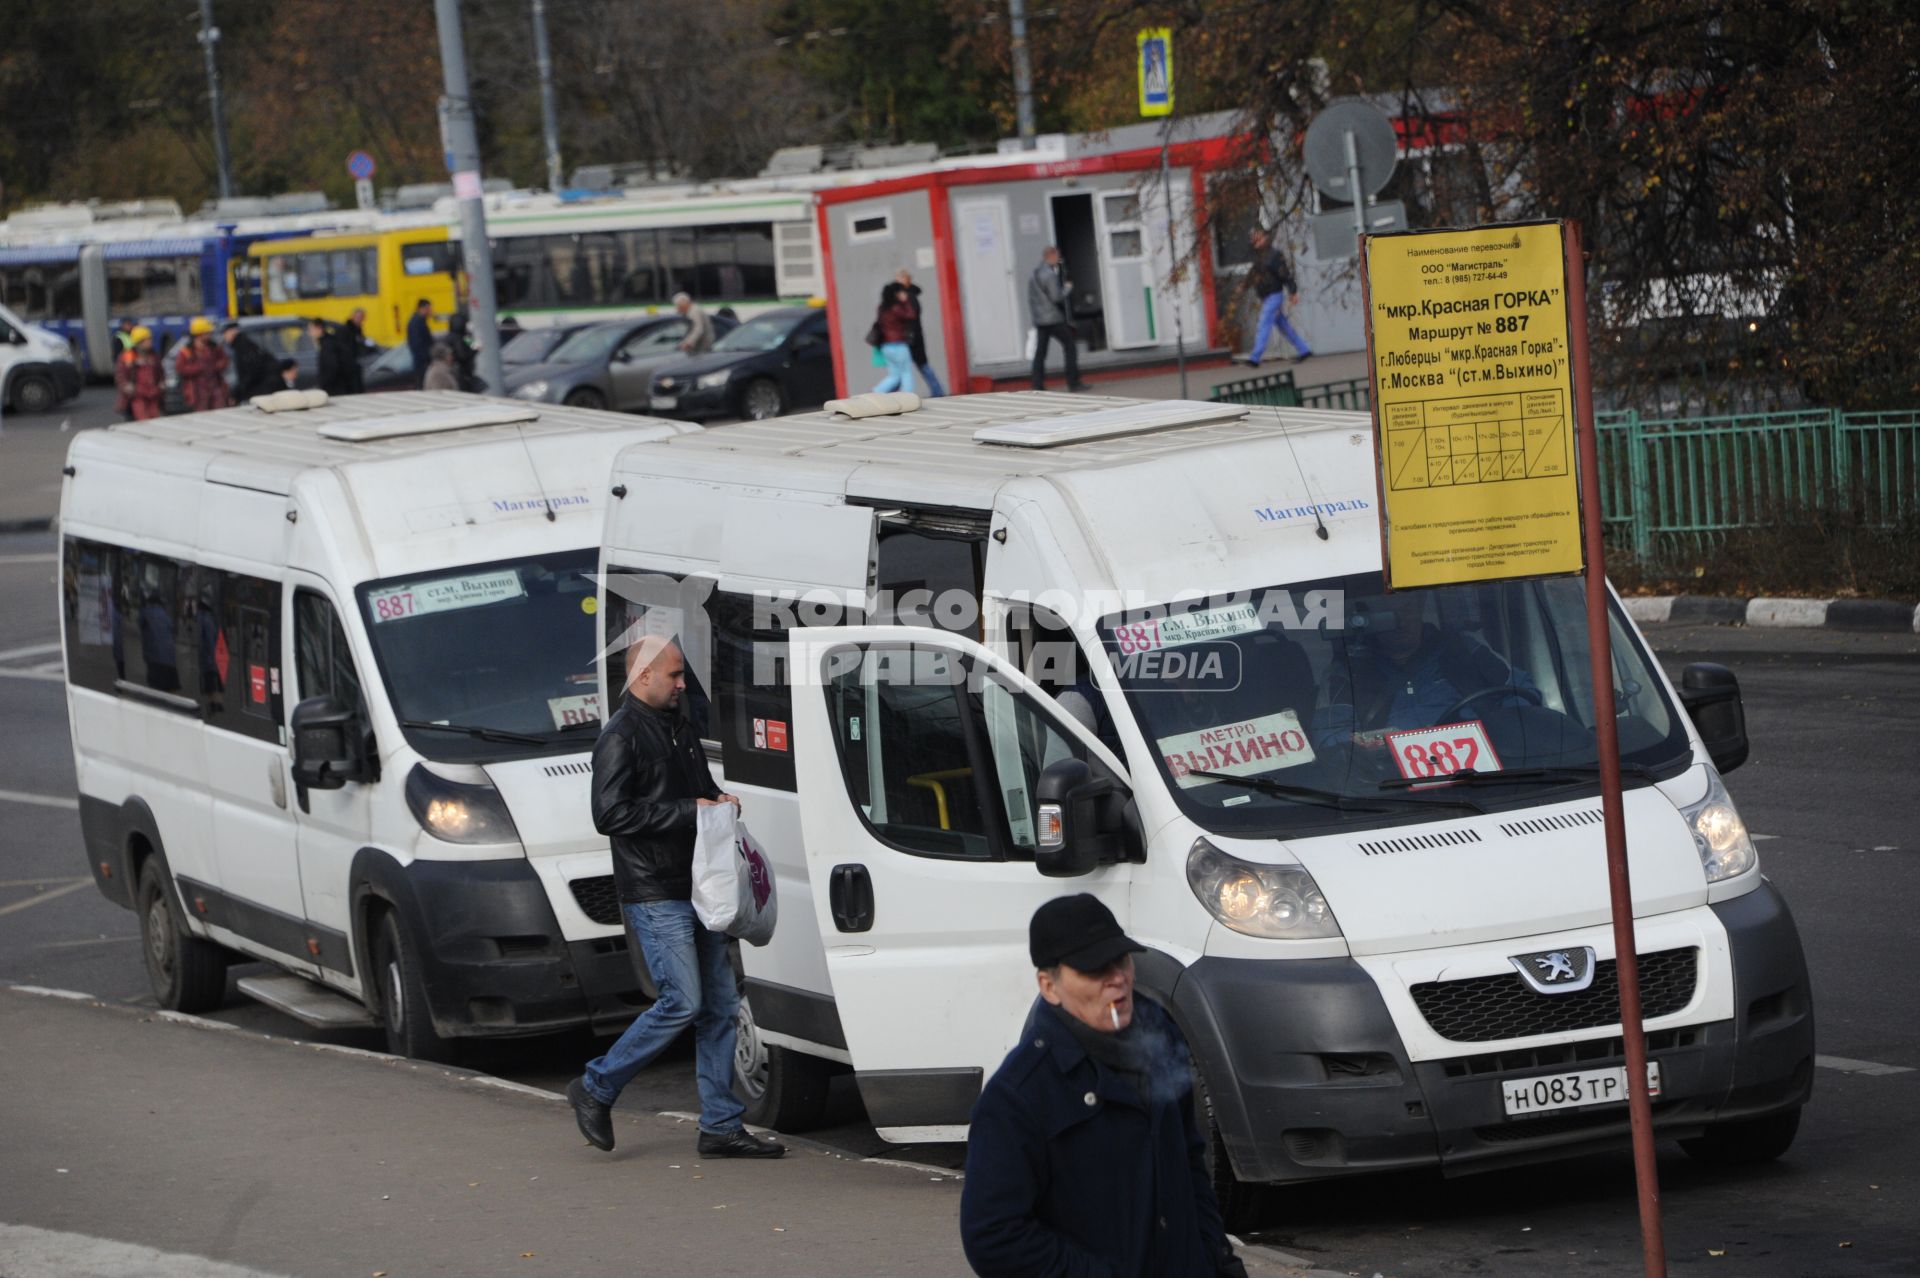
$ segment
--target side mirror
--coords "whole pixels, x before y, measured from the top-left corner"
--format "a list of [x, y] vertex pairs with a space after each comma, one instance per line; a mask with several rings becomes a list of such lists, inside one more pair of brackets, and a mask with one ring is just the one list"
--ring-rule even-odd
[[1034, 788], [1038, 825], [1035, 861], [1040, 874], [1050, 877], [1070, 877], [1086, 874], [1102, 865], [1117, 863], [1124, 856], [1126, 791], [1112, 779], [1096, 775], [1085, 761], [1069, 758], [1055, 761], [1042, 771]]
[[328, 697], [314, 697], [298, 703], [292, 715], [293, 776], [296, 784], [305, 788], [327, 790], [343, 788], [349, 781], [364, 781], [373, 778], [365, 743], [366, 729], [358, 714]]
[[632, 351], [623, 347], [615, 352], [612, 358], [613, 362], [622, 364], [631, 363], [634, 359], [634, 355]]
[[1688, 665], [1682, 672], [1680, 692], [1681, 700], [1716, 768], [1724, 775], [1744, 763], [1749, 758], [1749, 743], [1744, 720], [1744, 713], [1737, 677], [1724, 665], [1702, 662]]

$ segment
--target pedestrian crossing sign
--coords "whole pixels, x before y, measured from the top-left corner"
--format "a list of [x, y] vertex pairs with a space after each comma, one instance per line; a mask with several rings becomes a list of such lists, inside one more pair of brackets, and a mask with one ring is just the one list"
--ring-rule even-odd
[[1141, 29], [1137, 34], [1137, 74], [1140, 114], [1149, 117], [1170, 115], [1173, 105], [1173, 81], [1170, 28]]

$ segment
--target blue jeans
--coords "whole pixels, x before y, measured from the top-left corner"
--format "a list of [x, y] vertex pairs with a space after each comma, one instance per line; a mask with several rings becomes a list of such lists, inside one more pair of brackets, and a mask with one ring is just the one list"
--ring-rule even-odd
[[700, 924], [689, 901], [665, 900], [620, 906], [632, 933], [639, 938], [644, 959], [659, 991], [658, 1001], [630, 1025], [607, 1053], [585, 1066], [584, 1089], [601, 1102], [612, 1105], [624, 1087], [671, 1044], [688, 1024], [694, 1024], [701, 1131], [722, 1134], [741, 1128], [744, 1105], [731, 1091], [739, 998], [729, 954], [729, 938]]
[[888, 370], [886, 376], [873, 388], [875, 392], [887, 392], [912, 388], [914, 370], [910, 346], [906, 343], [885, 343], [879, 349]]
[[920, 374], [927, 384], [928, 388], [928, 397], [943, 397], [946, 393], [931, 363], [917, 365]]
[[1259, 363], [1273, 331], [1277, 327], [1303, 358], [1312, 354], [1305, 340], [1292, 328], [1285, 311], [1287, 296], [1286, 292], [1277, 292], [1264, 297], [1256, 329], [1256, 338], [1250, 353], [1250, 362]]

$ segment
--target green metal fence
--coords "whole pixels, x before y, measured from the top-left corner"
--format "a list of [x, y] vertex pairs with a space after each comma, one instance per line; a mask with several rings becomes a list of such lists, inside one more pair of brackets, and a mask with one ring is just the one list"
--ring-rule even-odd
[[[1644, 417], [1633, 411], [1600, 413], [1596, 420], [1603, 522], [1611, 542], [1645, 563], [1709, 550], [1730, 531], [1763, 526], [1821, 511], [1838, 512], [1865, 525], [1884, 529], [1920, 521], [1920, 410], [1852, 413], [1827, 408], [1794, 411], [1693, 417]], [[1299, 388], [1290, 371], [1215, 386], [1212, 399], [1230, 403], [1362, 409], [1370, 407], [1366, 379]]]

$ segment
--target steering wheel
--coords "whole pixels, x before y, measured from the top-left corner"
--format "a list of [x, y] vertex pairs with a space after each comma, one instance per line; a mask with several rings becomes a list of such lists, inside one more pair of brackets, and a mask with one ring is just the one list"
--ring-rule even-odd
[[1444, 724], [1453, 720], [1467, 707], [1478, 700], [1500, 694], [1516, 695], [1536, 706], [1543, 705], [1544, 698], [1539, 689], [1510, 684], [1485, 687], [1460, 698], [1440, 714], [1436, 720], [1436, 724]]

